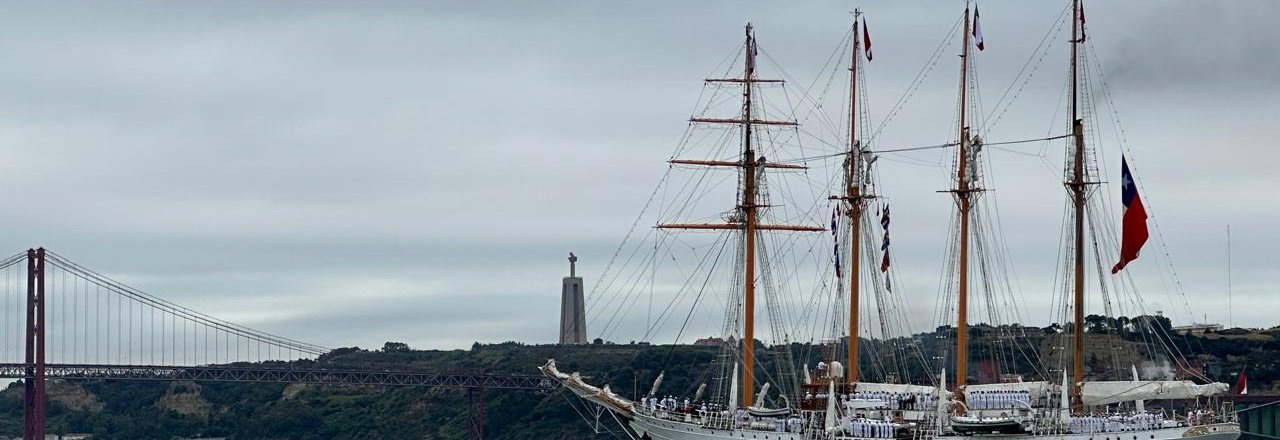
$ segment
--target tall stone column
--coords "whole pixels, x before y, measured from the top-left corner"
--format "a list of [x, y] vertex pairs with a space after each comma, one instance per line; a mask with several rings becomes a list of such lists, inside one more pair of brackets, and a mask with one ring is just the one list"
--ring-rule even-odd
[[562, 294], [559, 344], [587, 344], [583, 284], [583, 278], [576, 276], [576, 265], [577, 257], [571, 252], [569, 257], [570, 267], [570, 275], [562, 279]]

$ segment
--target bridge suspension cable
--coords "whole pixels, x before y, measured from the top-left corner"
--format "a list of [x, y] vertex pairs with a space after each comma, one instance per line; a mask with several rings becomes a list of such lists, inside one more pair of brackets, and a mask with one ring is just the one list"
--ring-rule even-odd
[[[209, 315], [150, 294], [86, 267], [60, 254], [46, 250], [40, 254], [42, 273], [37, 277], [30, 273], [36, 265], [27, 265], [28, 253], [24, 252], [0, 259], [0, 314], [5, 318], [0, 330], [0, 362], [25, 363], [24, 354], [33, 341], [26, 340], [37, 334], [43, 338], [45, 364], [60, 364], [189, 366], [313, 358], [331, 351], [325, 347], [251, 328]], [[35, 290], [38, 286], [42, 296], [36, 309], [28, 311]], [[42, 315], [45, 321], [32, 331], [28, 320]]]

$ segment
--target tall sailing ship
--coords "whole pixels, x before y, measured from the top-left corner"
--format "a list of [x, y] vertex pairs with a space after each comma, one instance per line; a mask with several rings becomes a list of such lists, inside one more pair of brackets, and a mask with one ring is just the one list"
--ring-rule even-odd
[[[1071, 1], [1070, 82], [1068, 134], [1062, 137], [1067, 142], [1064, 178], [1069, 207], [1064, 258], [1068, 301], [1063, 301], [1064, 311], [1071, 314], [1069, 333], [1064, 331], [1057, 342], [1071, 345], [1070, 353], [1062, 350], [1056, 370], [1061, 372], [1060, 381], [1048, 376], [1041, 380], [968, 385], [970, 278], [976, 272], [969, 260], [969, 242], [975, 235], [969, 224], [982, 219], [974, 215], [974, 200], [984, 192], [978, 170], [982, 141], [967, 117], [970, 108], [966, 103], [971, 84], [971, 47], [983, 47], [975, 8], [972, 21], [966, 5], [962, 38], [959, 140], [957, 144], [955, 199], [958, 228], [956, 235], [958, 253], [955, 261], [957, 310], [955, 347], [956, 395], [939, 410], [950, 415], [938, 437], [989, 436], [1004, 438], [1045, 437], [1069, 439], [1161, 439], [1188, 438], [1222, 440], [1235, 440], [1241, 433], [1230, 405], [1215, 398], [1229, 389], [1224, 383], [1198, 384], [1189, 380], [1141, 379], [1136, 366], [1130, 364], [1131, 380], [1099, 380], [1087, 376], [1085, 343], [1092, 336], [1086, 335], [1086, 259], [1089, 253], [1086, 238], [1093, 243], [1094, 261], [1102, 264], [1096, 243], [1104, 238], [1095, 226], [1086, 228], [1086, 219], [1094, 220], [1100, 207], [1094, 190], [1101, 182], [1093, 149], [1086, 145], [1086, 123], [1082, 102], [1081, 55], [1085, 38], [1084, 18], [1080, 0]], [[1115, 276], [1138, 252], [1127, 242], [1111, 275]], [[1125, 204], [1136, 191], [1127, 164], [1122, 175]], [[1146, 401], [1157, 400], [1172, 403], [1171, 408], [1148, 412]], [[1141, 240], [1146, 241], [1145, 212], [1140, 218]], [[1136, 324], [1160, 332], [1150, 319]], [[1108, 281], [1099, 274], [1100, 285], [1105, 289]], [[1046, 361], [1045, 372], [1056, 369]], [[1171, 357], [1180, 357], [1180, 353], [1166, 353]]]
[[[761, 149], [778, 138], [770, 130], [798, 127], [799, 121], [766, 117], [761, 88], [783, 82], [756, 76], [759, 51], [752, 26], [748, 23], [740, 52], [741, 76], [706, 80], [712, 86], [741, 88], [737, 117], [691, 117], [691, 125], [732, 126], [738, 144], [733, 158], [670, 159], [671, 166], [736, 170], [735, 207], [722, 215], [722, 222], [660, 222], [655, 229], [709, 231], [725, 234], [719, 248], [731, 248], [731, 273], [736, 281], [726, 290], [724, 358], [708, 369], [721, 371], [710, 394], [705, 381], [679, 397], [661, 393], [665, 373], [658, 375], [647, 394], [626, 397], [605, 386], [597, 388], [577, 373], [565, 373], [551, 359], [539, 369], [581, 399], [643, 439], [712, 439], [716, 438], [811, 439], [930, 438], [969, 436], [1078, 438], [1234, 440], [1240, 433], [1229, 407], [1213, 398], [1227, 390], [1223, 383], [1198, 384], [1187, 380], [1142, 380], [1132, 366], [1132, 380], [1091, 380], [1084, 365], [1086, 214], [1097, 203], [1093, 189], [1100, 183], [1086, 138], [1079, 102], [1079, 59], [1084, 28], [1079, 0], [1072, 0], [1071, 102], [1065, 178], [1072, 222], [1067, 238], [1072, 317], [1064, 336], [1072, 345], [1069, 367], [1037, 355], [1032, 360], [1040, 380], [1023, 382], [1020, 377], [984, 384], [970, 384], [969, 335], [971, 275], [990, 273], [981, 257], [976, 272], [970, 258], [971, 240], [982, 240], [970, 224], [989, 220], [980, 211], [982, 139], [968, 119], [972, 46], [983, 47], [976, 14], [966, 5], [963, 21], [958, 139], [944, 146], [955, 149], [955, 186], [947, 190], [955, 199], [955, 233], [944, 300], [954, 313], [954, 348], [940, 365], [915, 350], [926, 379], [910, 385], [906, 367], [883, 371], [877, 381], [864, 376], [865, 354], [880, 358], [873, 350], [859, 347], [868, 311], [878, 316], [882, 341], [894, 337], [888, 323], [902, 320], [899, 296], [891, 292], [888, 246], [888, 205], [877, 203], [873, 170], [877, 152], [867, 147], [861, 58], [871, 59], [865, 25], [860, 30], [857, 11], [849, 38], [849, 92], [843, 151], [823, 157], [838, 159], [840, 175], [830, 186], [834, 211], [830, 227], [774, 222], [764, 213], [779, 206], [771, 201], [767, 173], [805, 171], [804, 161], [766, 158]], [[757, 351], [756, 294], [763, 288], [766, 301], [777, 301], [775, 272], [766, 265], [768, 234], [804, 235], [811, 241], [829, 231], [834, 238], [834, 283], [815, 283], [832, 298], [825, 314], [805, 313], [800, 316], [824, 328], [825, 339], [815, 342], [820, 360], [814, 367], [794, 364], [791, 335], [777, 330], [778, 304], [766, 304], [777, 347], [784, 347], [771, 372], [756, 363], [766, 355]], [[1147, 411], [1145, 401], [1182, 401], [1174, 410]], [[900, 348], [890, 347], [888, 357], [894, 364], [909, 361]], [[884, 241], [874, 246], [872, 224], [880, 223]], [[953, 368], [954, 385], [947, 382], [947, 368]], [[813, 220], [812, 209], [799, 219]]]

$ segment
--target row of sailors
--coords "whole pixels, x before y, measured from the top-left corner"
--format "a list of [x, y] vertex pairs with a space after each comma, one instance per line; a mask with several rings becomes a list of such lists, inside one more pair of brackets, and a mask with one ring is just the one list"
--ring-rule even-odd
[[[673, 411], [678, 410], [688, 412], [691, 408], [689, 398], [684, 398], [682, 402], [672, 396], [669, 395], [663, 398], [647, 397], [642, 399], [642, 405], [651, 412], [656, 410]], [[704, 402], [703, 408], [705, 412], [706, 405]]]
[[[851, 400], [877, 400], [885, 402], [885, 408], [899, 410], [911, 410], [932, 408], [936, 406], [938, 400], [935, 394], [922, 392], [914, 393], [904, 393], [878, 391], [874, 392], [856, 392], [851, 394], [836, 394], [841, 403]], [[825, 392], [816, 395], [807, 392], [804, 397], [807, 400], [815, 398], [824, 399], [828, 396]]]
[[848, 421], [847, 430], [852, 436], [866, 438], [894, 438], [895, 433], [893, 425], [889, 422], [873, 419], [857, 418]]
[[978, 391], [967, 393], [967, 399], [966, 404], [969, 409], [994, 409], [1017, 408], [1028, 406], [1031, 404], [1030, 392], [1024, 390], [1019, 391]]
[[[745, 427], [750, 427], [754, 429], [761, 429], [766, 426], [768, 430], [780, 432], [800, 432], [803, 420], [798, 417], [785, 418], [769, 417], [764, 418], [752, 416], [746, 409], [738, 408], [734, 414], [735, 426], [740, 428]], [[650, 397], [642, 398], [640, 403], [651, 413], [662, 411], [686, 413], [694, 412], [695, 408], [686, 397], [683, 401], [670, 396], [662, 398]], [[720, 405], [709, 405], [705, 401], [696, 408], [697, 416], [702, 417], [708, 417], [712, 412], [722, 410]]]
[[1187, 421], [1189, 425], [1196, 426], [1202, 424], [1212, 423], [1216, 422], [1215, 413], [1211, 410], [1198, 410], [1187, 413]]
[[1156, 429], [1164, 425], [1164, 415], [1160, 414], [1139, 413], [1130, 415], [1121, 415], [1117, 414], [1105, 415], [1072, 416], [1070, 420], [1069, 430], [1074, 433], [1093, 433], [1116, 432]]
[[[718, 413], [724, 409], [722, 405], [716, 404], [708, 404], [707, 402], [693, 403], [687, 398], [680, 400], [672, 396], [662, 398], [650, 397], [642, 398], [640, 404], [651, 413], [655, 413], [658, 411], [663, 411], [679, 413], [696, 413], [700, 417], [707, 417], [714, 412]], [[749, 421], [749, 415], [744, 409], [738, 409], [736, 414], [738, 418], [745, 421]]]

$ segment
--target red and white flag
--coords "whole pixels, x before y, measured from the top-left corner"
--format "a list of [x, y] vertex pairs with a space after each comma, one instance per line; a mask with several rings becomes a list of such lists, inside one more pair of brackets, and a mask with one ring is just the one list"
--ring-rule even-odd
[[1239, 375], [1237, 386], [1237, 394], [1242, 395], [1248, 395], [1248, 390], [1247, 377], [1245, 372], [1243, 368]]
[[979, 17], [978, 10], [975, 5], [974, 13], [973, 26], [972, 33], [976, 46], [980, 51], [984, 50], [984, 44]]
[[872, 59], [872, 48], [871, 41], [867, 27], [866, 22], [864, 17], [863, 22], [863, 32], [864, 52], [869, 63]]
[[1124, 212], [1122, 218], [1122, 236], [1119, 262], [1112, 269], [1113, 274], [1117, 273], [1129, 263], [1137, 258], [1140, 250], [1150, 236], [1146, 223], [1147, 215], [1138, 193], [1131, 173], [1127, 165], [1127, 161], [1122, 157], [1122, 203], [1124, 207]]

